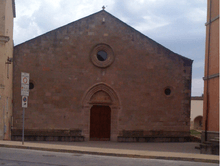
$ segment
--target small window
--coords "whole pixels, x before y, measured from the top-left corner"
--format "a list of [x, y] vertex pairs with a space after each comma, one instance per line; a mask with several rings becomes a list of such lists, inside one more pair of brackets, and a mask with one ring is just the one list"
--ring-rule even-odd
[[115, 58], [114, 53], [112, 49], [109, 45], [103, 44], [99, 44], [97, 45], [93, 48], [91, 53], [90, 54], [91, 62], [96, 66], [101, 68], [105, 68], [109, 66], [113, 63]]
[[34, 85], [31, 81], [29, 84], [29, 89], [31, 89], [29, 90], [34, 89]]
[[105, 61], [106, 60], [108, 56], [106, 52], [104, 51], [99, 51], [97, 54], [97, 59], [100, 61]]
[[168, 97], [171, 93], [171, 89], [170, 88], [166, 88], [164, 92]]

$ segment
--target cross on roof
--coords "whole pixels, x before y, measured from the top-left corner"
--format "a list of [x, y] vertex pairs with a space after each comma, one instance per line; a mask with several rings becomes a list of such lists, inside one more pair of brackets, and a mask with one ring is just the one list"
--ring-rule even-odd
[[105, 10], [105, 6], [103, 6], [102, 9]]

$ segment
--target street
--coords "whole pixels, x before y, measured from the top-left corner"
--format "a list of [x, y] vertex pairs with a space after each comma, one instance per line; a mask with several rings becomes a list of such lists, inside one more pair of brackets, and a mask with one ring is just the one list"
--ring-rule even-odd
[[117, 157], [107, 156], [91, 155], [76, 153], [69, 153], [51, 152], [32, 150], [22, 149], [4, 148], [0, 147], [0, 166], [8, 166], [6, 165], [15, 166], [199, 166], [218, 166], [218, 164], [193, 162], [183, 161], [162, 160], [158, 159], [143, 159], [135, 158]]

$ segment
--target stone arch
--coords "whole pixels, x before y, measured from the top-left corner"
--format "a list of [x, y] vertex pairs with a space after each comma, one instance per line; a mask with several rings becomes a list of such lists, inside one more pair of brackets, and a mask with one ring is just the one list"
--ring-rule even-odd
[[[108, 104], [110, 104], [112, 106], [116, 107], [120, 107], [120, 102], [118, 96], [114, 90], [108, 85], [104, 83], [99, 83], [97, 84], [96, 84], [88, 89], [85, 94], [83, 98], [82, 105], [84, 107], [88, 106], [92, 104], [92, 100], [91, 102], [92, 97], [93, 97], [99, 93], [99, 94], [104, 92], [105, 93], [110, 97], [112, 102]], [[98, 104], [102, 104], [101, 100]], [[106, 102], [102, 103], [105, 104], [105, 103]]]
[[202, 129], [202, 125], [203, 117], [201, 116], [197, 116], [194, 120], [194, 129], [200, 129], [198, 130]]
[[98, 105], [109, 106], [111, 110], [111, 126], [110, 141], [117, 141], [118, 134], [118, 123], [120, 107], [120, 102], [119, 98], [117, 94], [113, 88], [106, 84], [101, 82], [101, 83], [96, 84], [88, 89], [83, 97], [82, 102], [82, 116], [84, 117], [83, 124], [83, 135], [85, 136], [85, 140], [87, 141], [90, 140], [90, 113], [91, 109], [94, 105]]

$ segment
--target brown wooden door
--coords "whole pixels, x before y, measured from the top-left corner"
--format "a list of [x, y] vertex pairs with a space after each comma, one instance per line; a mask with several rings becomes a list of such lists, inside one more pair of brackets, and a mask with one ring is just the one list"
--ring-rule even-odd
[[94, 140], [105, 141], [110, 140], [110, 136], [111, 118], [111, 110], [109, 106], [99, 106], [95, 105], [91, 108], [90, 117], [90, 140]]

